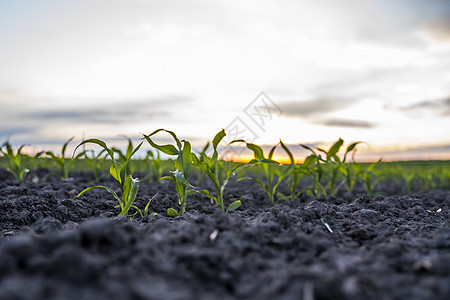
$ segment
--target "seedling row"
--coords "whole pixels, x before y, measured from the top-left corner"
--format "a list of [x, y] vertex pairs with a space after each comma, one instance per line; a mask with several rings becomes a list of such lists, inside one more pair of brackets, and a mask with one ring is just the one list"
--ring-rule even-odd
[[[261, 146], [242, 140], [235, 140], [228, 144], [223, 141], [226, 133], [223, 129], [199, 152], [194, 152], [188, 140], [180, 140], [174, 132], [163, 129], [159, 129], [147, 135], [144, 134], [141, 141], [135, 146], [130, 138], [126, 151], [108, 145], [100, 139], [87, 139], [78, 144], [73, 153], [67, 153], [67, 147], [74, 139], [70, 138], [62, 147], [60, 153], [44, 151], [31, 156], [24, 153], [25, 144], [14, 150], [8, 140], [1, 147], [1, 155], [0, 166], [7, 168], [17, 181], [33, 180], [31, 169], [46, 168], [53, 170], [50, 174], [65, 179], [69, 178], [70, 172], [84, 170], [92, 171], [96, 182], [79, 193], [78, 197], [87, 196], [92, 189], [105, 189], [118, 203], [116, 207], [118, 214], [130, 218], [137, 214], [143, 217], [152, 217], [156, 214], [149, 211], [150, 203], [157, 195], [148, 195], [149, 202], [143, 207], [136, 207], [135, 202], [141, 180], [155, 181], [168, 180], [173, 182], [178, 196], [178, 207], [167, 207], [167, 214], [173, 217], [182, 216], [188, 208], [188, 198], [195, 194], [203, 194], [221, 210], [228, 213], [236, 209], [242, 204], [240, 199], [225, 206], [224, 192], [230, 180], [251, 180], [257, 183], [265, 193], [268, 203], [272, 206], [281, 201], [292, 201], [300, 197], [316, 198], [334, 196], [344, 192], [354, 194], [357, 186], [362, 188], [367, 195], [372, 195], [381, 180], [391, 180], [401, 184], [408, 193], [414, 190], [450, 189], [450, 161], [385, 163], [380, 160], [373, 163], [359, 163], [355, 161], [355, 152], [362, 142], [354, 142], [345, 147], [343, 139], [339, 139], [327, 149], [311, 147], [302, 143], [296, 146], [307, 150], [309, 154], [301, 163], [297, 163], [291, 146], [286, 146], [281, 140], [265, 154]], [[246, 163], [221, 160], [221, 149], [238, 144], [248, 149], [252, 154], [252, 159]], [[284, 152], [290, 162], [284, 165], [274, 159], [274, 154], [277, 149]], [[106, 186], [98, 184], [104, 176], [111, 176], [115, 181], [117, 186]], [[173, 142], [168, 144], [157, 144], [154, 137], [170, 136]], [[144, 144], [150, 148], [144, 157], [137, 158], [136, 154]], [[199, 186], [205, 180], [209, 181], [210, 189]], [[162, 154], [171, 159], [161, 159]], [[137, 178], [138, 173], [146, 176]], [[85, 149], [90, 145], [93, 149]]]

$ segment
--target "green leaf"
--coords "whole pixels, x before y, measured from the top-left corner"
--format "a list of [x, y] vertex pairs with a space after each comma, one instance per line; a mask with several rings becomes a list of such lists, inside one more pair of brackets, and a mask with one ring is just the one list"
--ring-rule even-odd
[[132, 155], [133, 149], [133, 145], [131, 139], [127, 137], [125, 137], [128, 141], [128, 147], [127, 145], [126, 155], [124, 155], [128, 158], [130, 158]]
[[[127, 166], [129, 162], [129, 160], [126, 160], [123, 165], [120, 166], [119, 171], [120, 182], [123, 183], [125, 182], [127, 175]], [[119, 164], [121, 163], [117, 162], [116, 161], [117, 165], [121, 165]]]
[[367, 170], [369, 172], [373, 171], [374, 167], [383, 160], [381, 159], [380, 158], [377, 162], [373, 163], [370, 165], [369, 166]]
[[191, 190], [187, 190], [186, 193], [186, 197], [190, 196], [199, 192], [196, 190], [189, 189]]
[[265, 184], [261, 182], [258, 178], [251, 178], [252, 180], [256, 182], [259, 186], [263, 188], [266, 193], [268, 193], [268, 190]]
[[313, 155], [308, 156], [303, 163], [302, 166], [307, 167], [312, 164], [316, 162], [317, 161], [318, 161], [316, 156], [312, 154]]
[[266, 158], [256, 161], [258, 162], [265, 163], [274, 164], [278, 164], [280, 163], [276, 161], [271, 159], [264, 159]]
[[226, 213], [228, 213], [235, 210], [236, 209], [240, 206], [241, 206], [241, 202], [242, 201], [239, 200], [235, 201], [229, 205], [226, 211]]
[[209, 165], [210, 163], [210, 168], [211, 170], [215, 168], [217, 164], [218, 157], [218, 153], [215, 148], [213, 155], [211, 157], [210, 161]]
[[[178, 155], [181, 150], [182, 147], [181, 142], [178, 138], [174, 132], [167, 130], [163, 129], [159, 129], [148, 135], [144, 135], [144, 136], [149, 143], [155, 148], [169, 155]], [[178, 150], [172, 145], [167, 145], [161, 146], [154, 143], [149, 137], [161, 131], [164, 131], [168, 133], [172, 136], [176, 143], [178, 148]]]
[[200, 160], [199, 159], [193, 152], [191, 155], [192, 163], [196, 166], [200, 166], [201, 164]]
[[175, 179], [173, 177], [169, 176], [164, 176], [159, 179], [164, 180], [169, 180], [173, 181]]
[[326, 154], [327, 154], [327, 161], [328, 161], [333, 157], [335, 157], [341, 147], [343, 143], [343, 141], [340, 137], [339, 139], [329, 150]]
[[261, 160], [265, 159], [264, 157], [262, 148], [260, 146], [250, 143], [245, 142], [247, 141], [241, 140], [233, 140], [230, 144], [238, 142], [242, 142], [246, 144], [246, 146], [249, 150], [253, 151], [255, 160]]
[[171, 217], [178, 217], [181, 215], [175, 210], [176, 209], [170, 208], [167, 210], [167, 214]]
[[314, 156], [318, 157], [317, 156], [317, 155], [315, 151], [310, 147], [304, 144], [300, 144], [301, 148], [302, 146], [303, 148], [308, 150], [312, 152]]
[[191, 145], [188, 141], [184, 141], [183, 139], [183, 147], [181, 159], [182, 159], [182, 172], [186, 178], [188, 176], [190, 168], [192, 162], [191, 155]]
[[277, 196], [278, 201], [282, 200], [288, 202], [292, 199], [291, 198], [279, 192], [276, 194]]
[[185, 178], [182, 173], [179, 169], [174, 170], [176, 171], [170, 171], [170, 174], [176, 178], [179, 181], [183, 184], [192, 188], [196, 188], [190, 184]]
[[93, 186], [95, 187], [91, 187], [87, 188], [78, 194], [77, 197], [79, 197], [85, 193], [86, 192], [95, 189], [99, 188], [104, 189], [113, 195], [119, 202], [120, 204], [121, 200], [115, 192], [111, 189], [107, 187], [103, 186]]
[[264, 157], [263, 151], [261, 147], [255, 144], [250, 143], [246, 143], [248, 149], [252, 150], [254, 153], [254, 158], [258, 160], [262, 160], [266, 159]]
[[129, 159], [139, 150], [143, 143], [142, 141], [138, 146], [137, 145], [135, 149], [134, 147], [134, 149], [131, 153], [131, 155], [127, 156], [127, 159]]
[[[144, 215], [148, 215], [148, 210], [150, 205], [152, 201], [159, 193], [156, 193], [148, 202], [144, 209]], [[156, 214], [155, 212], [154, 214]]]
[[59, 157], [55, 155], [55, 154], [50, 151], [46, 151], [45, 154], [51, 157], [51, 159], [55, 162], [60, 166], [62, 166], [64, 163], [64, 157]]
[[159, 131], [163, 130], [164, 129], [159, 129], [161, 130], [158, 130], [149, 135], [144, 135], [145, 138], [150, 145], [160, 151], [168, 155], [178, 155], [180, 151], [174, 146], [169, 144], [165, 145], [159, 145], [153, 142], [151, 138], [150, 140], [150, 136], [154, 134]]
[[200, 154], [203, 156], [206, 152], [210, 145], [210, 144], [209, 140], [205, 145]]
[[218, 145], [222, 139], [226, 136], [225, 130], [223, 129], [219, 132], [218, 132], [214, 138], [212, 143], [214, 150], [216, 150]]
[[174, 132], [167, 130], [163, 130], [165, 131], [171, 135], [175, 141], [177, 145], [178, 148], [181, 149], [182, 145], [180, 140], [178, 138]]
[[118, 162], [114, 160], [113, 160], [111, 164], [110, 171], [111, 176], [121, 185], [122, 185], [122, 180], [121, 182], [120, 174], [121, 164]]
[[287, 147], [288, 146], [285, 146], [283, 142], [280, 139], [280, 142], [279, 142], [282, 148], [288, 155], [290, 159], [292, 165], [293, 164], [296, 162], [294, 162], [294, 158], [291, 152]]
[[269, 154], [268, 159], [271, 160], [272, 160], [273, 155], [275, 150], [278, 145], [278, 144], [274, 146], [273, 146], [270, 151]]
[[63, 159], [66, 151], [66, 149], [68, 145], [75, 137], [72, 137], [63, 145], [62, 150], [62, 155]]
[[214, 196], [212, 196], [212, 195], [208, 190], [204, 189], [197, 192], [202, 193], [204, 194], [211, 199], [212, 199], [217, 203], [215, 204], [219, 205], [217, 198]]
[[73, 157], [77, 149], [81, 146], [87, 143], [93, 143], [98, 145], [103, 148], [103, 149], [107, 151], [107, 152], [114, 161], [114, 153], [111, 149], [107, 147], [106, 143], [98, 139], [89, 139], [83, 141], [75, 148], [74, 153], [72, 156]]
[[[137, 195], [138, 190], [140, 182], [138, 178], [134, 179], [129, 175], [126, 180], [126, 186], [131, 186], [131, 189], [126, 191], [127, 194], [126, 201], [123, 205], [122, 211], [119, 215], [119, 216], [123, 215], [126, 215], [129, 209], [134, 202]], [[130, 184], [127, 183], [129, 182]]]
[[359, 144], [364, 142], [358, 141], [353, 143], [348, 146], [344, 155], [343, 162], [347, 161], [346, 160], [346, 158], [349, 152], [357, 150], [354, 148]]

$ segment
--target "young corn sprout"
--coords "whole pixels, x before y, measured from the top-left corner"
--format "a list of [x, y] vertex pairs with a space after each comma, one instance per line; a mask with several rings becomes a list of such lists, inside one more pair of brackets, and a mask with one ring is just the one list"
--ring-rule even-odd
[[[121, 209], [119, 216], [125, 216], [129, 218], [133, 217], [128, 214], [130, 208], [134, 208], [138, 212], [143, 215], [140, 209], [133, 204], [136, 198], [140, 182], [138, 178], [133, 178], [132, 175], [127, 173], [127, 166], [130, 161], [132, 155], [138, 151], [142, 144], [142, 142], [129, 153], [124, 162], [120, 162], [114, 158], [114, 150], [107, 147], [106, 143], [98, 139], [89, 139], [80, 143], [75, 149], [74, 154], [80, 145], [81, 146], [87, 143], [93, 143], [98, 145], [104, 149], [107, 152], [111, 159], [110, 175], [119, 183], [121, 192], [121, 197], [118, 196], [114, 190], [104, 186], [96, 186], [87, 188], [78, 194], [77, 197], [79, 197], [88, 191], [99, 188], [104, 189], [114, 196], [114, 197], [119, 203], [119, 205], [115, 207]], [[150, 200], [144, 210], [148, 215], [148, 208], [154, 197], [150, 199]]]
[[252, 143], [248, 143], [243, 140], [233, 140], [230, 144], [239, 142], [241, 143], [245, 143], [247, 148], [254, 153], [254, 158], [248, 163], [251, 165], [255, 165], [259, 166], [265, 175], [266, 183], [261, 182], [258, 178], [242, 178], [245, 179], [251, 179], [255, 181], [259, 186], [263, 188], [265, 192], [268, 196], [271, 206], [273, 206], [275, 202], [276, 191], [283, 178], [287, 176], [290, 172], [290, 168], [285, 168], [278, 162], [272, 159], [275, 150], [278, 144], [271, 149], [267, 158], [264, 157], [263, 151], [261, 147], [257, 145]]
[[[46, 151], [45, 153], [46, 155], [51, 157], [51, 158], [56, 164], [61, 172], [61, 174], [55, 174], [58, 176], [63, 179], [68, 179], [69, 177], [69, 172], [73, 165], [73, 160], [65, 158], [65, 154], [68, 144], [76, 137], [71, 137], [69, 140], [64, 143], [62, 148], [61, 155], [57, 155], [50, 151]], [[83, 154], [79, 154], [76, 158], [77, 158]]]
[[7, 140], [0, 148], [1, 153], [7, 158], [8, 164], [7, 170], [13, 175], [18, 182], [22, 182], [25, 180], [26, 176], [29, 171], [25, 165], [25, 159], [26, 155], [21, 153], [22, 149], [27, 145], [23, 145], [19, 147], [15, 154], [10, 143]]
[[306, 169], [309, 176], [314, 182], [314, 187], [310, 190], [307, 191], [309, 196], [313, 196], [318, 198], [322, 196], [322, 195], [327, 196], [325, 188], [322, 184], [322, 179], [324, 175], [324, 170], [321, 161], [323, 161], [320, 155], [319, 155], [309, 146], [304, 144], [300, 144], [300, 146], [312, 152], [313, 153], [304, 160], [309, 162], [310, 167]]
[[146, 166], [149, 171], [148, 178], [150, 182], [155, 181], [159, 182], [161, 180], [163, 173], [164, 170], [159, 151], [155, 150], [156, 154], [152, 151], [148, 149], [146, 157], [144, 158], [144, 162]]
[[[132, 154], [134, 149], [133, 144], [131, 139], [125, 136], [122, 136], [127, 139], [128, 143], [127, 148], [125, 152], [123, 152], [119, 149], [114, 147], [110, 149], [118, 155], [118, 161], [122, 164], [124, 164]], [[126, 168], [127, 173], [133, 173], [131, 168], [131, 164], [129, 163], [127, 163]]]
[[[102, 163], [106, 158], [108, 154], [104, 148], [102, 151], [101, 151], [96, 155], [93, 150], [86, 150], [81, 153], [83, 157], [86, 162], [91, 168], [94, 173], [95, 180], [98, 181], [102, 178], [101, 173]], [[87, 154], [90, 153], [90, 156]]]
[[283, 199], [288, 201], [292, 201], [298, 197], [303, 193], [312, 187], [308, 187], [299, 191], [298, 192], [298, 188], [300, 181], [304, 175], [308, 175], [308, 171], [311, 165], [316, 161], [314, 156], [310, 156], [301, 164], [296, 164], [293, 156], [290, 150], [280, 141], [281, 146], [289, 156], [290, 160], [289, 172], [287, 180], [285, 182], [288, 187], [290, 191], [290, 195], [288, 196], [281, 194], [283, 193], [278, 193], [277, 195], [279, 199]]
[[[217, 149], [218, 145], [226, 135], [224, 129], [216, 134], [212, 142], [213, 150], [211, 157], [208, 157], [206, 153], [208, 146], [205, 146], [198, 158], [195, 154], [192, 154], [192, 158], [194, 165], [198, 167], [208, 176], [212, 183], [216, 194], [216, 196], [212, 196], [208, 190], [204, 189], [198, 192], [205, 194], [211, 199], [213, 199], [222, 211], [225, 211], [223, 195], [225, 188], [230, 178], [236, 171], [245, 165], [240, 164], [227, 168], [230, 165], [218, 160], [218, 154]], [[226, 210], [227, 213], [237, 208], [241, 205], [241, 201], [237, 200], [229, 205]]]
[[346, 190], [350, 193], [353, 193], [354, 187], [356, 183], [361, 177], [363, 171], [361, 166], [359, 163], [353, 162], [352, 163], [348, 163], [343, 165], [341, 171], [344, 177]]
[[373, 171], [376, 165], [378, 165], [381, 161], [381, 159], [376, 162], [373, 163], [368, 166], [367, 170], [362, 171], [361, 175], [359, 175], [363, 178], [365, 190], [369, 196], [373, 194], [373, 191], [379, 179], [378, 177]]
[[[205, 156], [207, 156], [207, 154], [206, 154], [210, 146], [210, 142], [208, 141], [205, 145], [202, 150], [199, 154], [198, 156], [200, 159]], [[203, 171], [198, 173], [198, 182], [202, 182], [205, 176], [205, 171], [204, 173]]]
[[[348, 153], [355, 151], [355, 147], [362, 142], [356, 142], [351, 144], [347, 147], [346, 151], [342, 160], [341, 160], [337, 154], [342, 146], [344, 142], [341, 138], [331, 146], [328, 151], [324, 150], [320, 148], [315, 148], [320, 152], [321, 152], [325, 155], [326, 159], [322, 159], [321, 155], [317, 155], [311, 148], [305, 145], [300, 145], [303, 147], [311, 151], [317, 159], [317, 174], [319, 175], [318, 182], [315, 181], [316, 189], [319, 188], [323, 193], [326, 197], [326, 192], [324, 188], [321, 183], [321, 178], [325, 173], [329, 177], [327, 181], [326, 189], [333, 195], [335, 195], [340, 187], [344, 182], [344, 181], [339, 182], [340, 177], [345, 174], [344, 166]], [[321, 166], [320, 162], [323, 162], [323, 165]]]
[[[177, 156], [175, 163], [175, 170], [170, 172], [170, 176], [166, 176], [161, 179], [166, 180], [170, 180], [174, 182], [176, 187], [176, 191], [178, 195], [178, 202], [180, 206], [180, 212], [170, 207], [167, 212], [169, 216], [176, 217], [184, 214], [186, 210], [188, 196], [196, 192], [195, 190], [187, 188], [194, 188], [188, 181], [188, 179], [192, 163], [191, 144], [185, 140], [180, 141], [174, 132], [163, 129], [158, 129], [148, 135], [143, 136], [152, 147], [168, 155], [173, 155]], [[154, 143], [151, 137], [162, 131], [170, 134], [176, 143], [176, 146], [171, 144], [161, 145]]]

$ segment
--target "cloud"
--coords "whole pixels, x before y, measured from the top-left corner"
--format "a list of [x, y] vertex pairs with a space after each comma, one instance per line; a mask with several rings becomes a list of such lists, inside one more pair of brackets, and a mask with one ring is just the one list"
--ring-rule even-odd
[[151, 119], [165, 118], [170, 117], [172, 106], [191, 101], [189, 97], [161, 97], [163, 98], [144, 100], [135, 100], [129, 101], [123, 100], [115, 101], [110, 104], [104, 104], [96, 106], [80, 108], [79, 106], [54, 109], [48, 109], [44, 111], [40, 111], [26, 112], [22, 113], [21, 118], [50, 122], [55, 122], [60, 121], [81, 123], [79, 122], [114, 124], [129, 123], [141, 121], [147, 121]]
[[328, 119], [326, 120], [321, 122], [317, 122], [317, 124], [319, 124], [332, 127], [340, 127], [359, 128], [367, 128], [367, 129], [376, 127], [376, 124], [363, 120], [342, 119]]
[[418, 160], [448, 160], [450, 157], [449, 155], [450, 151], [450, 144], [442, 144], [440, 145], [429, 145], [425, 146], [411, 147], [404, 149], [386, 150], [382, 150], [374, 151], [370, 150], [358, 153], [359, 161], [375, 161], [380, 158], [384, 161], [391, 161]]
[[83, 111], [81, 110], [77, 111], [62, 109], [47, 111], [26, 113], [23, 117], [34, 119], [50, 121], [60, 120], [71, 121], [85, 121], [90, 120], [99, 119], [102, 121], [106, 121], [103, 117], [106, 113], [106, 111], [95, 110], [93, 111]]
[[23, 127], [5, 127], [0, 129], [0, 142], [3, 142], [3, 140], [10, 139], [14, 139], [15, 134], [16, 135], [29, 134], [35, 133], [37, 131], [33, 128]]
[[[12, 142], [16, 145], [20, 144], [57, 145], [62, 143], [68, 136], [77, 135], [83, 132], [90, 134], [98, 135], [102, 138], [107, 138], [121, 133], [139, 136], [139, 132], [149, 124], [171, 124], [179, 119], [186, 110], [177, 109], [177, 107], [189, 106], [193, 99], [186, 96], [171, 95], [156, 97], [128, 99], [114, 99], [110, 101], [94, 98], [89, 101], [85, 99], [73, 99], [69, 98], [59, 99], [48, 97], [40, 97], [24, 96], [19, 93], [13, 93], [0, 90], [0, 102], [2, 106], [0, 113], [0, 142], [10, 137]], [[128, 128], [136, 128], [132, 131]]]
[[447, 117], [445, 116], [450, 116], [450, 96], [448, 96], [448, 97], [440, 99], [423, 101], [406, 107], [401, 108], [401, 110], [408, 112], [415, 112], [413, 113], [422, 112], [430, 112], [436, 115], [442, 116]]
[[447, 41], [450, 42], [450, 14], [443, 16], [430, 21], [429, 23], [425, 25], [423, 29], [427, 35], [437, 40]]
[[413, 152], [420, 152], [424, 153], [433, 152], [443, 152], [450, 153], [450, 144], [446, 145], [430, 146], [428, 146], [409, 148], [404, 151]]
[[337, 99], [327, 98], [320, 98], [318, 99], [302, 101], [292, 101], [280, 103], [279, 105], [285, 116], [292, 117], [296, 117], [309, 118], [316, 115], [328, 113], [332, 112], [349, 107], [353, 102], [349, 100], [336, 98]]
[[344, 99], [340, 98], [319, 98], [319, 99], [303, 101], [292, 101], [279, 104], [284, 116], [291, 117], [296, 117], [305, 119], [312, 123], [332, 127], [362, 128], [367, 129], [376, 127], [378, 125], [365, 120], [358, 120], [346, 118], [326, 118], [325, 115], [344, 109], [351, 107], [357, 100]]

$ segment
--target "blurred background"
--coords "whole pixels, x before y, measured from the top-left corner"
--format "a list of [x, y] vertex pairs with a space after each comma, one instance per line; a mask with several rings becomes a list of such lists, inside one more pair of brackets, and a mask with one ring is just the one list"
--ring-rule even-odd
[[[347, 143], [364, 140], [357, 155], [358, 161], [436, 159], [450, 159], [450, 2], [446, 0], [343, 0], [339, 1], [273, 0], [269, 1], [205, 0], [0, 0], [0, 143], [9, 140], [13, 145], [30, 144], [28, 151], [57, 150], [73, 135], [72, 149], [84, 138], [100, 138], [115, 146], [125, 146], [127, 142], [121, 134], [136, 140], [159, 128], [170, 129], [200, 148], [224, 127], [230, 140], [238, 137], [262, 145], [275, 145], [281, 138], [297, 155], [301, 155], [299, 143], [328, 147], [341, 137]], [[162, 134], [158, 142], [169, 142], [169, 137]]]

